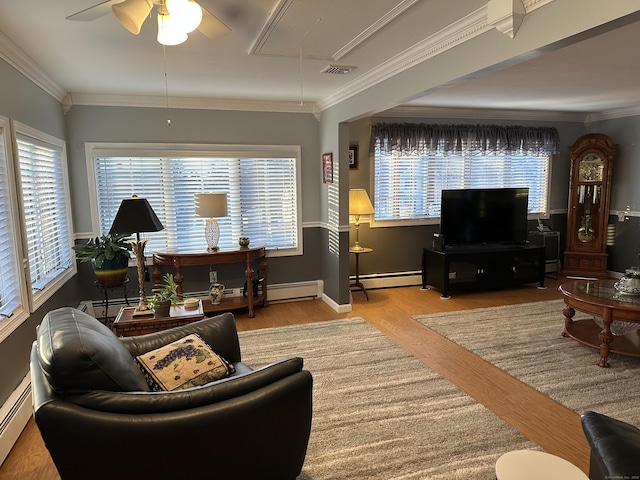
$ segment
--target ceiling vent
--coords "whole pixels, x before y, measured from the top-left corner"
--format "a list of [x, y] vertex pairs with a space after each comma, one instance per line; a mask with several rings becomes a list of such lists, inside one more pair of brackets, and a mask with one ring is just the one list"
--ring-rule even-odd
[[352, 66], [336, 65], [329, 65], [321, 71], [321, 73], [332, 74], [336, 74], [340, 75], [349, 73], [357, 67]]

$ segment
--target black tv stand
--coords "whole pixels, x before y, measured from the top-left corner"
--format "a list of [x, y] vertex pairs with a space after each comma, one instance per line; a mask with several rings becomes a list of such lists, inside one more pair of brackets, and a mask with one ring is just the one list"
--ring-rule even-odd
[[509, 288], [522, 284], [538, 282], [540, 288], [544, 288], [545, 272], [545, 251], [544, 246], [525, 244], [474, 244], [448, 246], [442, 251], [436, 251], [431, 248], [423, 248], [422, 263], [422, 288], [426, 289], [428, 285], [441, 292], [441, 298], [450, 298], [449, 293], [453, 291], [472, 291]]

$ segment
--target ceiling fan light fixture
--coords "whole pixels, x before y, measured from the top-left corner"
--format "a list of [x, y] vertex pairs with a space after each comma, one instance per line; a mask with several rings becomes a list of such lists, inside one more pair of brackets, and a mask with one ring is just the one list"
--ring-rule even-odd
[[171, 15], [168, 14], [158, 13], [158, 33], [157, 40], [161, 45], [171, 46], [178, 45], [185, 42], [189, 38], [187, 34], [174, 19]]
[[191, 0], [166, 0], [166, 8], [171, 16], [173, 21], [177, 22], [185, 33], [189, 33], [195, 30], [201, 23], [203, 15], [202, 9], [198, 4]]
[[114, 14], [125, 28], [133, 34], [139, 34], [142, 24], [149, 14], [153, 6], [153, 2], [150, 0], [126, 0], [111, 7]]

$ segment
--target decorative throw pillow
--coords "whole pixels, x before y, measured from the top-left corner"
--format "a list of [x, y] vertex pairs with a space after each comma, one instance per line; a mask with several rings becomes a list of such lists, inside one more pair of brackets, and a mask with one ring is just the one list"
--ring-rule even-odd
[[236, 371], [232, 365], [217, 354], [196, 334], [191, 334], [181, 339], [135, 358], [146, 377], [152, 389], [156, 391], [169, 391], [198, 386], [227, 377]]

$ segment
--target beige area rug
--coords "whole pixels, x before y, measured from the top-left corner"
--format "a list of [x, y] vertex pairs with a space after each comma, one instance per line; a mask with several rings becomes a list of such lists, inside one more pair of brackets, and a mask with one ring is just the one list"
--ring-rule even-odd
[[427, 367], [362, 319], [355, 318], [327, 322], [257, 330], [239, 333], [244, 362], [255, 368], [285, 357], [300, 356], [305, 359], [305, 367], [314, 375], [314, 406], [311, 438], [304, 468], [298, 480], [389, 480], [398, 479], [484, 480], [495, 479], [494, 463], [501, 454], [511, 450], [536, 447], [495, 415]]
[[[548, 301], [437, 314], [413, 316], [418, 321], [569, 408], [579, 413], [588, 410], [597, 411], [640, 426], [640, 359], [613, 354], [609, 356], [610, 369], [597, 366], [599, 351], [581, 344], [570, 338], [561, 335], [564, 323], [563, 300]], [[575, 320], [590, 318], [585, 314], [576, 312]]]

